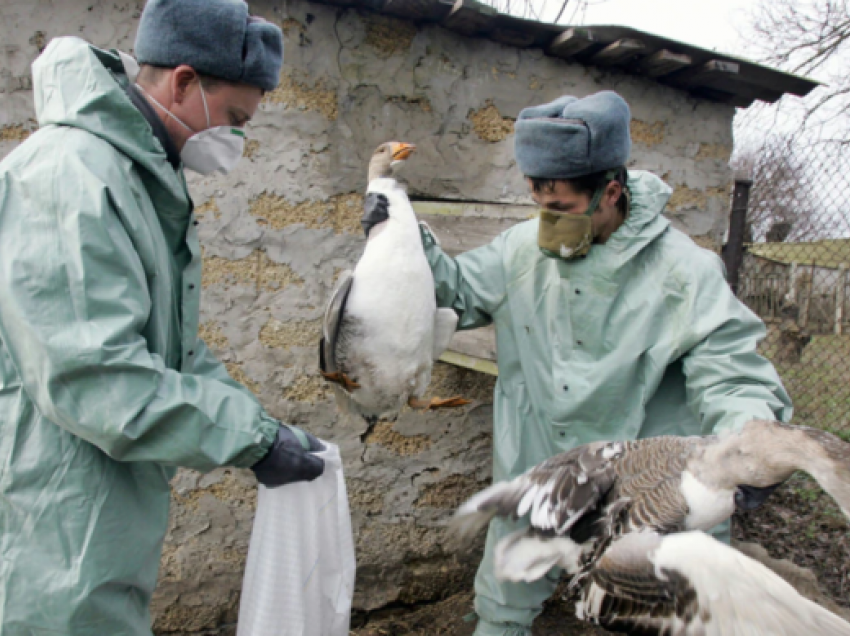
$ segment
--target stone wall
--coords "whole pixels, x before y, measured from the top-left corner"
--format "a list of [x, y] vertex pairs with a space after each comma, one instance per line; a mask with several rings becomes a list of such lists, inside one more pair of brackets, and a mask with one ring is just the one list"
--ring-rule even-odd
[[[245, 159], [231, 176], [192, 180], [205, 255], [202, 335], [235, 376], [251, 388], [274, 416], [303, 426], [341, 446], [346, 465], [359, 562], [356, 609], [432, 601], [469, 584], [477, 555], [458, 557], [443, 548], [444, 521], [452, 509], [489, 479], [492, 377], [442, 364], [436, 367], [433, 394], [462, 394], [476, 401], [455, 413], [404, 414], [395, 424], [381, 423], [368, 434], [364, 423], [339, 417], [318, 373], [316, 349], [323, 306], [339, 272], [353, 264], [363, 248], [359, 220], [368, 157], [379, 142], [396, 138], [419, 146], [406, 174], [412, 194], [423, 197], [525, 204], [530, 201], [512, 156], [513, 121], [522, 107], [569, 93], [580, 95], [607, 88], [619, 91], [632, 106], [633, 166], [657, 171], [676, 189], [668, 211], [675, 224], [707, 246], [716, 248], [727, 223], [732, 108], [699, 100], [646, 79], [577, 65], [544, 56], [540, 50], [518, 50], [485, 40], [464, 38], [435, 26], [419, 27], [394, 19], [295, 0], [251, 2], [252, 10], [281, 25], [286, 33], [285, 64], [280, 87], [266, 96], [251, 128]], [[250, 472], [224, 468], [207, 475], [182, 470], [173, 482], [174, 502], [155, 606], [155, 629], [161, 633], [195, 634], [233, 625], [255, 503], [255, 483]], [[12, 150], [34, 127], [29, 64], [52, 36], [78, 35], [100, 46], [130, 50], [142, 3], [117, 0], [35, 0], [0, 6], [0, 157]]]

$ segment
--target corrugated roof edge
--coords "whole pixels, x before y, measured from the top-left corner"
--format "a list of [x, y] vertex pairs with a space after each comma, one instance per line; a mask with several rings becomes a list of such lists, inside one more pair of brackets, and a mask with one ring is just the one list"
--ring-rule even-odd
[[705, 49], [624, 26], [602, 25], [565, 26], [524, 19], [499, 13], [491, 7], [475, 0], [310, 0], [317, 3], [368, 10], [421, 23], [435, 23], [468, 37], [482, 37], [520, 48], [542, 48], [548, 55], [577, 62], [584, 65], [616, 68], [626, 72], [651, 78], [662, 84], [681, 89], [703, 99], [745, 107], [757, 100], [773, 103], [786, 94], [805, 96], [822, 83], [764, 66], [742, 58]]

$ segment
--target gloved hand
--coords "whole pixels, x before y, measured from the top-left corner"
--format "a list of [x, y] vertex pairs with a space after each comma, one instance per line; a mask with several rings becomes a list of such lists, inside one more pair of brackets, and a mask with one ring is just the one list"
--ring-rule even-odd
[[268, 487], [275, 487], [301, 481], [312, 481], [324, 472], [324, 460], [312, 453], [324, 450], [324, 445], [312, 435], [294, 426], [281, 424], [274, 442], [265, 457], [251, 467], [259, 482]]
[[384, 221], [388, 220], [389, 216], [388, 210], [389, 206], [389, 202], [387, 198], [384, 194], [376, 193], [367, 193], [364, 199], [364, 213], [361, 219], [361, 224], [367, 239], [372, 228], [376, 225]]

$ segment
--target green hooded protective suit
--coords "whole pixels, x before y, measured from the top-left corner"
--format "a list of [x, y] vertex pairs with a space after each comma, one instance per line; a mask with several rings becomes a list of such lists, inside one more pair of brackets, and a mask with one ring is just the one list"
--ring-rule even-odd
[[[755, 351], [765, 332], [764, 324], [734, 297], [724, 278], [723, 266], [715, 254], [696, 246], [686, 235], [672, 228], [661, 213], [670, 196], [671, 189], [652, 173], [631, 171], [628, 185], [632, 194], [631, 211], [625, 222], [604, 245], [594, 245], [585, 259], [570, 261], [544, 256], [538, 246], [538, 220], [518, 224], [487, 245], [452, 259], [443, 252], [425, 227], [422, 240], [434, 274], [438, 304], [458, 311], [460, 330], [496, 323], [499, 376], [494, 395], [493, 481], [508, 480], [553, 455], [596, 440], [634, 439], [662, 435], [697, 435], [738, 428], [751, 418], [790, 420], [791, 403], [772, 365]], [[496, 519], [490, 526], [484, 558], [476, 580], [476, 612], [483, 619], [476, 634], [523, 634], [555, 587], [555, 578], [545, 578], [531, 585], [500, 583], [493, 576], [493, 549], [498, 540], [515, 527]]]
[[169, 504], [169, 481], [178, 465], [205, 471], [224, 465], [248, 467], [264, 457], [279, 428], [248, 391], [232, 380], [197, 337], [202, 258], [183, 172], [174, 170], [148, 124], [123, 92], [127, 81], [119, 55], [95, 49], [76, 37], [53, 40], [32, 68], [39, 130], [0, 163], [0, 616], [0, 633], [5, 635], [150, 636], [148, 603], [156, 581]]

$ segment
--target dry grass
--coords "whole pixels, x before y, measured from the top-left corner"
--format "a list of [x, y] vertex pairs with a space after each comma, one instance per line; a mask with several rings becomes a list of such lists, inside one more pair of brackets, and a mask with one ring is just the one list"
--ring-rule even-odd
[[[795, 423], [823, 429], [847, 437], [850, 433], [850, 336], [817, 335], [804, 347], [800, 362], [775, 362], [776, 368], [793, 401]], [[771, 359], [778, 346], [778, 332], [771, 330], [761, 347], [762, 353]]]

